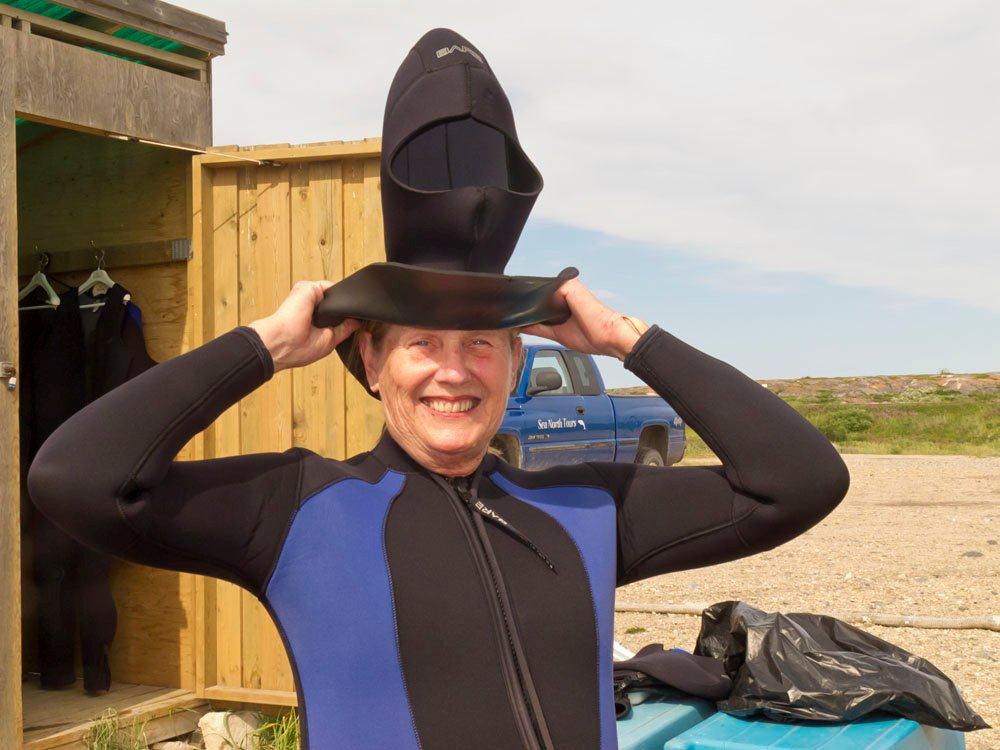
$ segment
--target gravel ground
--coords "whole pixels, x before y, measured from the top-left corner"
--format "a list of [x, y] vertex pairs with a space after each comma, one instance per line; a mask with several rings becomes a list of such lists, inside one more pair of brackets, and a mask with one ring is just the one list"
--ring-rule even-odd
[[[727, 564], [666, 575], [618, 589], [618, 601], [668, 604], [707, 603], [739, 598], [763, 610], [825, 612], [864, 611], [892, 614], [962, 617], [1000, 615], [1000, 458], [953, 456], [900, 456], [844, 455], [851, 473], [851, 490], [841, 505], [816, 528], [772, 551]], [[966, 735], [969, 750], [1000, 749], [1000, 633], [986, 630], [934, 630], [864, 626], [866, 630], [931, 661], [957, 683], [974, 709], [996, 728]], [[652, 641], [691, 649], [698, 633], [698, 617], [621, 613], [616, 617], [616, 639], [632, 651]], [[646, 632], [626, 634], [626, 629], [642, 627]]]

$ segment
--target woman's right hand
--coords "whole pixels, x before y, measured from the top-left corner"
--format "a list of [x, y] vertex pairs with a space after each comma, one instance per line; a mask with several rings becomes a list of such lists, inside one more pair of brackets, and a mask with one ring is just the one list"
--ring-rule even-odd
[[307, 365], [329, 355], [337, 346], [361, 326], [361, 322], [350, 317], [334, 328], [318, 328], [312, 325], [312, 315], [323, 294], [335, 282], [324, 280], [315, 281], [301, 280], [294, 284], [288, 295], [272, 315], [254, 321], [249, 324], [258, 334], [270, 353], [274, 362], [274, 371]]

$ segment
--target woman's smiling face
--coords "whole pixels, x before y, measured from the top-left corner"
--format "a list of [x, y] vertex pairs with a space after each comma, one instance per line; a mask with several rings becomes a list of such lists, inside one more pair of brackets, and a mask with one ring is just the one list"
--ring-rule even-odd
[[464, 331], [423, 329], [390, 324], [378, 344], [373, 343], [371, 332], [359, 331], [359, 344], [370, 387], [380, 394], [387, 429], [399, 445], [426, 468], [445, 475], [466, 475], [477, 467], [501, 423], [521, 355], [522, 341], [507, 330]]

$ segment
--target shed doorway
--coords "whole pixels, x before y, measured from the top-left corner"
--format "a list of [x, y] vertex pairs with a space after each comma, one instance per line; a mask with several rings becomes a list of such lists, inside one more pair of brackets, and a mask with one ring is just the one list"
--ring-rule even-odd
[[[79, 600], [80, 587], [73, 556], [39, 554], [35, 511], [23, 483], [34, 441], [31, 403], [51, 403], [68, 379], [55, 379], [24, 356], [25, 348], [35, 345], [45, 325], [28, 328], [25, 315], [54, 315], [54, 309], [20, 310], [44, 303], [48, 294], [41, 288], [19, 302], [18, 324], [21, 339], [19, 415], [21, 423], [21, 655], [23, 742], [29, 748], [81, 747], [93, 720], [114, 711], [122, 725], [142, 724], [148, 744], [192, 730], [210, 704], [195, 695], [195, 576], [108, 559], [107, 584], [114, 602], [116, 625], [110, 652], [110, 691], [94, 694], [85, 693], [80, 636], [87, 615]], [[149, 357], [158, 363], [187, 349], [191, 323], [188, 274], [191, 251], [190, 153], [83, 133], [19, 118], [16, 125], [18, 289], [23, 289], [40, 268], [58, 294], [79, 287], [101, 263], [106, 273], [129, 292], [130, 315], [141, 331]], [[42, 630], [51, 630], [54, 607], [71, 618], [74, 680], [57, 690], [40, 686]], [[94, 330], [93, 317], [103, 314], [101, 308], [80, 308], [84, 335]], [[179, 458], [191, 457], [188, 445]], [[65, 576], [61, 586], [52, 578]]]

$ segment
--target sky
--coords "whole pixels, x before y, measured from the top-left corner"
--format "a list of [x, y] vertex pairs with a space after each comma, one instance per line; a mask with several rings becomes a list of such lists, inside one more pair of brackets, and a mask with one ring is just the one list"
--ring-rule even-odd
[[[1000, 69], [1000, 3], [863, 1], [562, 3], [332, 2], [293, 5], [255, 0], [181, 0], [182, 6], [227, 22], [227, 53], [213, 63], [215, 144], [303, 143], [379, 136], [388, 84], [407, 51], [425, 31], [442, 25], [460, 32], [484, 53], [510, 99], [522, 146], [546, 181], [507, 272], [545, 276], [571, 264], [611, 307], [644, 318], [756, 378], [1000, 370]], [[612, 359], [601, 366], [610, 386], [639, 382]]]

